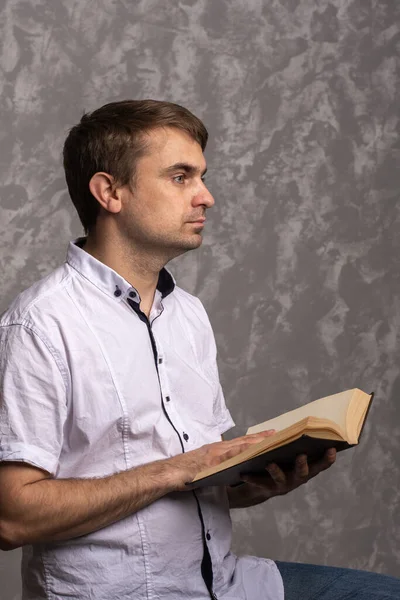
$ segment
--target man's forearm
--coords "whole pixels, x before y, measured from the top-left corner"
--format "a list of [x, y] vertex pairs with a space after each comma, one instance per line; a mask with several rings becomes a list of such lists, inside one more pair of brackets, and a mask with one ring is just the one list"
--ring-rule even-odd
[[104, 478], [94, 479], [54, 479], [44, 476], [43, 471], [29, 466], [18, 467], [4, 463], [0, 467], [0, 549], [7, 550], [23, 545], [51, 541], [65, 540], [84, 535], [107, 526], [141, 509], [165, 495], [174, 491], [186, 492], [186, 482], [191, 482], [197, 473], [235, 456], [253, 444], [258, 443], [266, 434], [260, 433], [231, 440], [212, 443], [167, 459], [154, 462]]
[[8, 515], [7, 525], [9, 533], [10, 544], [15, 547], [40, 542], [65, 540], [84, 535], [109, 525], [137, 511], [172, 491], [174, 487], [170, 477], [168, 461], [162, 460], [104, 478], [94, 479], [43, 479], [25, 486], [21, 489], [11, 514]]

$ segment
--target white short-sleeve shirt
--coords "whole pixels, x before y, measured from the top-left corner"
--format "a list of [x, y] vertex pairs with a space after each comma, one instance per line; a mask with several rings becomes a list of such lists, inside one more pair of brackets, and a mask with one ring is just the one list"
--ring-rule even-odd
[[[136, 289], [117, 273], [83, 250], [85, 237], [70, 242], [66, 263], [20, 294], [0, 318], [0, 461], [22, 461], [48, 471], [54, 478], [91, 478], [108, 476], [155, 460], [164, 459], [221, 439], [221, 435], [234, 424], [225, 403], [218, 376], [215, 341], [209, 320], [200, 301], [178, 287], [166, 268], [161, 271], [152, 309], [147, 323], [139, 307], [140, 298]], [[169, 494], [136, 513], [100, 530], [71, 540], [23, 547], [23, 600], [137, 600], [205, 600], [211, 597], [201, 573], [205, 539], [212, 564], [214, 595], [220, 600], [283, 600], [283, 585], [274, 561], [247, 556], [238, 558], [231, 553], [231, 524], [226, 490], [220, 486]]]

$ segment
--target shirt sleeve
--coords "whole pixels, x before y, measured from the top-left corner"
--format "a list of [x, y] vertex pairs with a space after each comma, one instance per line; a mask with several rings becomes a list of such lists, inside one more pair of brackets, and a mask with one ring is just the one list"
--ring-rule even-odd
[[63, 430], [67, 409], [67, 378], [57, 354], [51, 344], [36, 332], [33, 327], [26, 325], [14, 324], [0, 327], [0, 461], [17, 461], [24, 462], [43, 469], [53, 475], [56, 475], [63, 439]]
[[206, 338], [205, 342], [204, 363], [207, 374], [212, 380], [215, 386], [214, 405], [214, 417], [218, 425], [221, 435], [236, 425], [226, 405], [224, 395], [220, 381], [217, 360], [217, 350], [213, 330], [207, 314], [201, 302], [199, 301], [201, 305], [205, 327]]
[[214, 414], [217, 422], [218, 422], [221, 435], [235, 426], [235, 422], [233, 420], [229, 410], [226, 406], [223, 391], [220, 383], [219, 382], [218, 391], [216, 397], [214, 401]]

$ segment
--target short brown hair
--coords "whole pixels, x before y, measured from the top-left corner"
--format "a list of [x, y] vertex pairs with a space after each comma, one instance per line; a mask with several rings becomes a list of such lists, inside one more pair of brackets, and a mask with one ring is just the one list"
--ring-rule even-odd
[[99, 204], [90, 192], [89, 185], [90, 180], [95, 173], [102, 171], [112, 176], [117, 184], [122, 185], [133, 184], [137, 160], [144, 155], [147, 148], [143, 134], [155, 128], [168, 126], [175, 127], [186, 132], [205, 149], [208, 137], [208, 132], [202, 121], [185, 108], [177, 104], [149, 99], [142, 100], [128, 100], [109, 103], [94, 111], [83, 115], [80, 122], [70, 130], [63, 147], [63, 161], [68, 189], [73, 203], [87, 235], [95, 225], [100, 208]]

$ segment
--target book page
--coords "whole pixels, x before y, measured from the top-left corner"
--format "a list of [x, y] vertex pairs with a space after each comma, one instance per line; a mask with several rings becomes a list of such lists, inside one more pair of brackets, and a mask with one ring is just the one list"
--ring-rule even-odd
[[274, 429], [280, 431], [309, 416], [331, 420], [338, 424], [341, 430], [346, 433], [346, 420], [347, 410], [355, 390], [351, 389], [340, 393], [319, 399], [272, 419], [251, 427], [247, 430], [247, 434], [257, 433], [269, 429]]
[[276, 429], [276, 433], [252, 445], [238, 455], [228, 459], [216, 466], [207, 468], [196, 475], [192, 483], [266, 453], [287, 445], [301, 437], [315, 438], [321, 440], [328, 440], [340, 442], [347, 442], [350, 446], [358, 443], [357, 436], [348, 435], [346, 424], [347, 420], [356, 429], [361, 427], [360, 422], [364, 420], [368, 406], [373, 396], [355, 388], [317, 400], [274, 419], [270, 420], [248, 429], [247, 434], [255, 433], [268, 429]]

